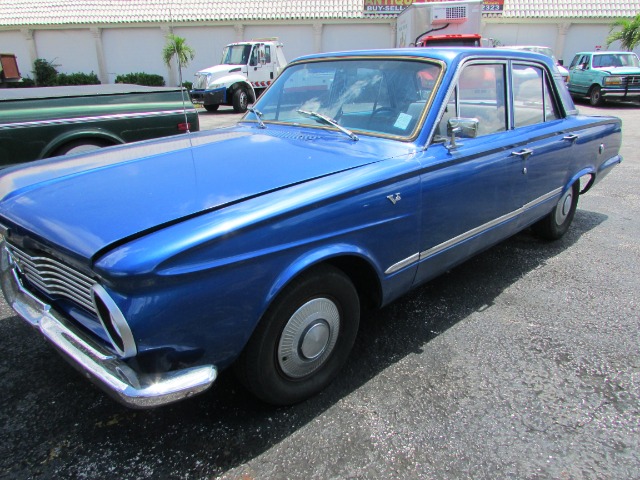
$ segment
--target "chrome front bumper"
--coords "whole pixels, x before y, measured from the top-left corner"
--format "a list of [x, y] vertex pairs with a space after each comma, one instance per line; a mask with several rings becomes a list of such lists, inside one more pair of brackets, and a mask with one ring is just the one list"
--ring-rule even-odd
[[217, 369], [212, 364], [155, 374], [142, 374], [133, 370], [126, 362], [105, 349], [71, 324], [49, 305], [39, 300], [24, 288], [13, 267], [2, 242], [0, 264], [0, 277], [1, 287], [8, 304], [31, 325], [39, 329], [42, 333], [61, 353], [71, 364], [120, 403], [132, 408], [149, 408], [174, 402], [207, 390], [216, 381]]

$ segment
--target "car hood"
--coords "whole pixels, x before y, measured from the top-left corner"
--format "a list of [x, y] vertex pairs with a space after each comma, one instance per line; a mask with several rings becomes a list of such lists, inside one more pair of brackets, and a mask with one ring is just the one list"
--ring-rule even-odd
[[635, 67], [603, 67], [596, 70], [598, 70], [609, 73], [613, 75], [640, 75], [640, 69]]
[[240, 72], [243, 65], [221, 64], [223, 65], [219, 65], [213, 66], [199, 71], [196, 73], [201, 75], [206, 74], [216, 76], [221, 76], [232, 72], [232, 71], [236, 72]]
[[[191, 217], [289, 186], [336, 173], [380, 160], [383, 156], [379, 150], [366, 147], [367, 140], [355, 142], [337, 132], [269, 127], [265, 130], [244, 126], [197, 133], [189, 137], [174, 137], [104, 149], [94, 153], [31, 163], [24, 167], [8, 170], [0, 176], [0, 222], [19, 233], [24, 228], [41, 241], [62, 247], [66, 252], [84, 259], [91, 259], [111, 245]], [[390, 146], [390, 155], [398, 148]]]

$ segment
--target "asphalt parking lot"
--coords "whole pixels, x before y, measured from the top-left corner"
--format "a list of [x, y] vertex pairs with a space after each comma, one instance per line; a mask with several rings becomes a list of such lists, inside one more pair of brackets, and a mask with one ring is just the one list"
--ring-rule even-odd
[[[640, 108], [636, 105], [609, 105], [595, 109], [579, 103], [582, 114], [614, 114], [623, 118], [623, 163], [581, 200], [572, 228], [562, 240], [549, 244], [525, 231], [491, 249], [379, 311], [369, 313], [363, 318], [357, 344], [343, 373], [323, 394], [293, 408], [270, 408], [250, 398], [231, 376], [223, 374], [211, 391], [178, 404], [150, 411], [133, 411], [116, 404], [77, 373], [1, 301], [0, 374], [0, 478], [167, 479], [338, 479], [351, 478], [498, 479], [640, 479], [640, 194]], [[215, 113], [201, 112], [202, 130], [230, 123], [240, 116], [223, 109]]]

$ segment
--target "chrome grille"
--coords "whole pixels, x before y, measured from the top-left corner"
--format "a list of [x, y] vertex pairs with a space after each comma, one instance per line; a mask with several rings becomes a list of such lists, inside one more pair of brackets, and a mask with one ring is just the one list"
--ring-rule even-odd
[[7, 244], [6, 249], [21, 275], [35, 288], [52, 298], [63, 298], [72, 301], [95, 315], [95, 309], [92, 301], [91, 288], [96, 282], [91, 278], [60, 262], [51, 258], [42, 256], [31, 256], [12, 245]]
[[627, 85], [630, 86], [640, 86], [640, 76], [629, 76], [625, 79], [627, 80]]
[[196, 77], [194, 82], [192, 86], [192, 88], [197, 89], [206, 89], [207, 87], [209, 75], [207, 74], [196, 74]]

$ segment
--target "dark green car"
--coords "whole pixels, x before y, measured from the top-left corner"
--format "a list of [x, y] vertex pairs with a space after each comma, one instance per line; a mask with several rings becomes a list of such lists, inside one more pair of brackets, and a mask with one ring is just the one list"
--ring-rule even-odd
[[0, 89], [0, 168], [20, 163], [54, 156], [80, 152], [107, 146], [178, 134], [199, 129], [199, 119], [186, 91], [177, 87], [150, 87], [122, 84], [6, 89]]

